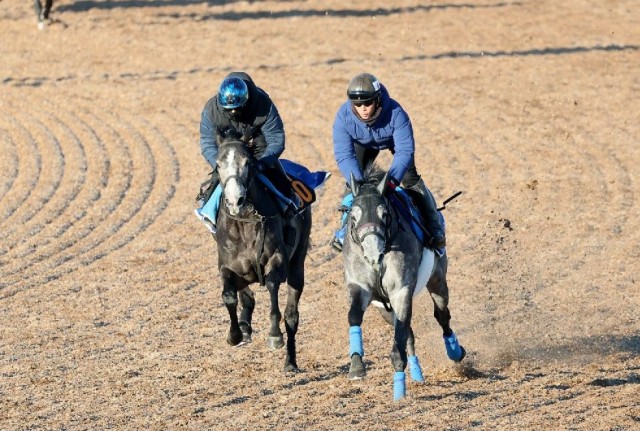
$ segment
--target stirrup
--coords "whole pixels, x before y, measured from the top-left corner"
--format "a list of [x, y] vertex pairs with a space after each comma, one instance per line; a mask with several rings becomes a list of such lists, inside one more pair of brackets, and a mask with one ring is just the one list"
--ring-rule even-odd
[[339, 253], [341, 253], [343, 249], [343, 245], [338, 238], [334, 236], [330, 242], [329, 244], [333, 250], [334, 250]]

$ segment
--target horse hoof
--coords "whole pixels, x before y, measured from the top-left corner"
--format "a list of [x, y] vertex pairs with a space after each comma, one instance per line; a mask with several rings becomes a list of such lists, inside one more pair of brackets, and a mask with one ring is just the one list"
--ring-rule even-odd
[[275, 350], [284, 347], [284, 343], [283, 336], [269, 336], [267, 340], [267, 345], [270, 349]]
[[444, 339], [447, 355], [452, 361], [456, 362], [460, 362], [465, 357], [466, 353], [463, 347], [459, 343], [455, 334], [452, 332], [450, 336], [445, 336]]
[[240, 327], [242, 334], [242, 342], [245, 343], [251, 343], [252, 339], [252, 331], [250, 327], [246, 325], [241, 324]]
[[230, 331], [228, 335], [226, 340], [229, 345], [233, 346], [237, 346], [241, 344], [243, 340], [243, 336], [241, 332], [239, 331]]
[[463, 346], [460, 346], [461, 354], [460, 358], [454, 361], [458, 363], [460, 362], [464, 359], [466, 355], [466, 351]]
[[420, 383], [424, 383], [424, 378], [422, 370], [417, 356], [413, 355], [414, 356], [408, 356], [408, 361], [410, 372], [411, 379], [415, 382]]
[[296, 364], [286, 364], [284, 368], [284, 372], [287, 374], [295, 374], [299, 372], [299, 370]]
[[366, 375], [366, 371], [364, 361], [363, 363], [362, 357], [358, 354], [353, 354], [351, 358], [351, 363], [349, 372], [348, 376], [349, 380], [359, 380], [363, 379]]

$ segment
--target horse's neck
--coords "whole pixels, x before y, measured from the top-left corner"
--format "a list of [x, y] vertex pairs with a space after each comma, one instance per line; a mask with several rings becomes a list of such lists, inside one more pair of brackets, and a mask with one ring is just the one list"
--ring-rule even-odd
[[271, 217], [278, 214], [278, 205], [271, 193], [258, 179], [254, 178], [247, 192], [247, 199], [254, 207], [258, 214], [264, 217]]

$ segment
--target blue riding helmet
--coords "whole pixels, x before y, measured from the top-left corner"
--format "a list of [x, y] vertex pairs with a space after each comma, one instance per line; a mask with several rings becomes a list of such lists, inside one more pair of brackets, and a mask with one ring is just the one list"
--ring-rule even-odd
[[246, 83], [241, 79], [237, 77], [227, 77], [221, 82], [218, 92], [218, 100], [223, 109], [236, 109], [245, 105], [249, 97], [249, 92]]

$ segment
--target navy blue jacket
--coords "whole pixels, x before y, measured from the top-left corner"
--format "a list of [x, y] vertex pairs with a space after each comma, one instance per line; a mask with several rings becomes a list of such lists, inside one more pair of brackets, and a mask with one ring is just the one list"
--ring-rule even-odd
[[236, 119], [231, 118], [228, 113], [218, 105], [218, 99], [216, 95], [207, 101], [201, 114], [200, 131], [200, 141], [201, 153], [215, 171], [218, 152], [218, 147], [216, 141], [216, 128], [233, 127], [242, 135], [248, 134], [253, 141], [251, 148], [254, 156], [267, 166], [273, 166], [285, 149], [285, 135], [283, 123], [276, 107], [266, 92], [256, 86], [247, 74], [240, 72], [235, 72], [229, 75], [236, 75], [246, 82], [249, 90], [249, 99], [240, 118]]

